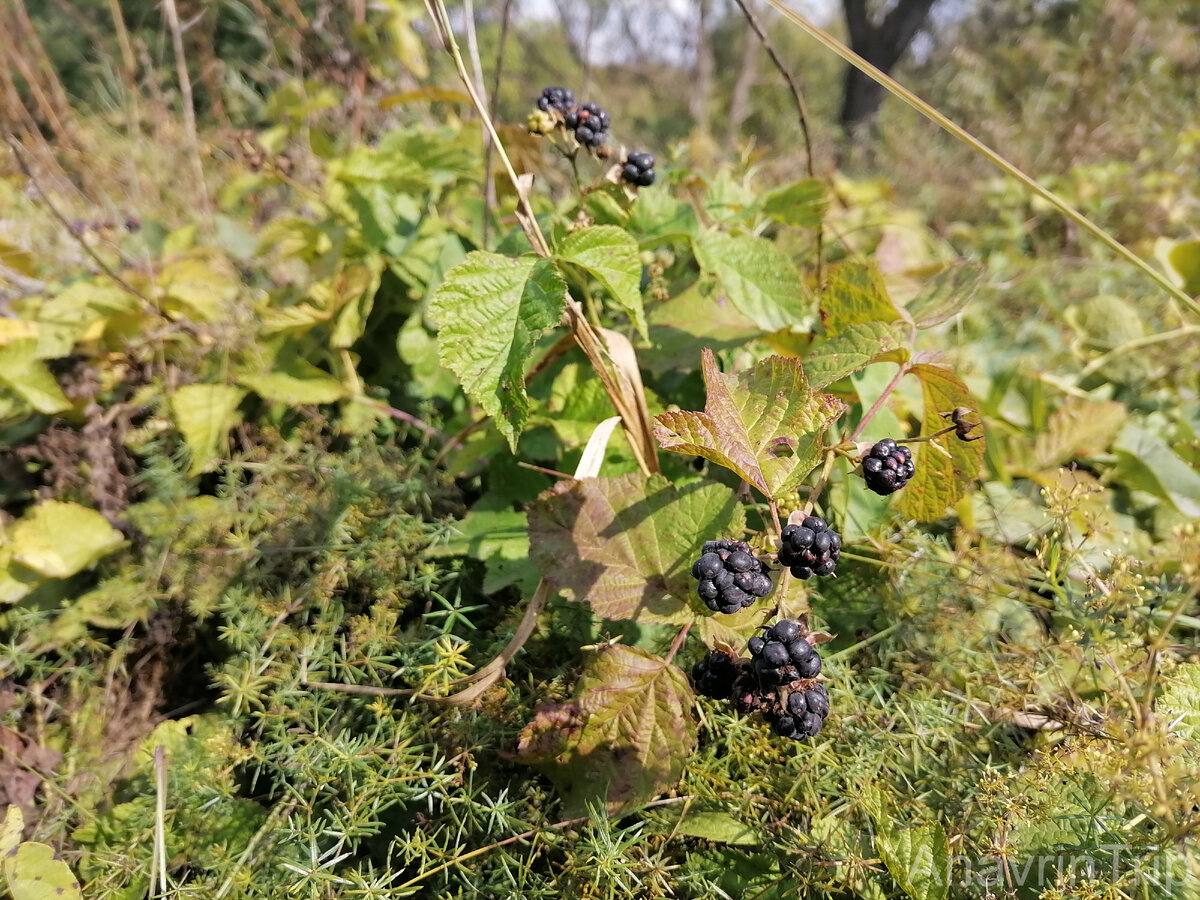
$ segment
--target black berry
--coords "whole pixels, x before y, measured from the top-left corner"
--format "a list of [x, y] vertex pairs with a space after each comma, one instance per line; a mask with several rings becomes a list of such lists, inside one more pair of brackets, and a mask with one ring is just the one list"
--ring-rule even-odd
[[632, 151], [627, 154], [622, 169], [622, 178], [629, 184], [644, 187], [652, 185], [655, 179], [654, 165], [655, 159], [653, 155], [642, 151]]
[[720, 540], [705, 542], [701, 556], [694, 562], [691, 573], [698, 580], [697, 593], [709, 609], [729, 615], [753, 604], [756, 599], [770, 593], [772, 585], [767, 564], [755, 557], [748, 544], [742, 541]]
[[561, 87], [545, 87], [537, 102], [538, 108], [544, 111], [555, 110], [566, 114], [575, 104], [575, 97], [571, 90]]
[[885, 438], [872, 446], [862, 460], [863, 477], [867, 487], [875, 493], [886, 496], [902, 489], [915, 474], [915, 466], [912, 460], [911, 452], [906, 446], [899, 446], [892, 438]]
[[806, 579], [813, 575], [826, 576], [834, 573], [841, 551], [842, 541], [837, 532], [829, 529], [827, 523], [819, 517], [809, 516], [799, 525], [788, 525], [783, 529], [781, 546], [778, 556], [779, 563], [788, 567], [796, 578]]
[[695, 689], [698, 693], [715, 699], [725, 700], [731, 697], [735, 680], [739, 673], [739, 667], [736, 660], [723, 651], [712, 651], [694, 665], [692, 671], [692, 678]]
[[[747, 640], [750, 660], [735, 658], [724, 651], [712, 651], [693, 666], [692, 681], [698, 693], [719, 699], [727, 699], [739, 714], [760, 713], [777, 735], [793, 740], [805, 740], [818, 734], [829, 711], [828, 695], [823, 685], [813, 680], [821, 670], [821, 658], [807, 638], [804, 627], [798, 621], [783, 619]], [[710, 542], [713, 552], [730, 549], [719, 545], [739, 542]]]

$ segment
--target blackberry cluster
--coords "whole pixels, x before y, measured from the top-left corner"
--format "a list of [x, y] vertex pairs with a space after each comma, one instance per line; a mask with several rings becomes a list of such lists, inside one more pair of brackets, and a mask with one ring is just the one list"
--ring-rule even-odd
[[566, 115], [575, 105], [575, 98], [573, 92], [569, 89], [561, 87], [545, 87], [537, 102], [538, 109], [545, 111], [555, 110]]
[[692, 677], [696, 691], [702, 695], [720, 700], [725, 700], [731, 697], [735, 680], [739, 673], [738, 661], [725, 652], [719, 650], [710, 652], [693, 666]]
[[821, 517], [809, 516], [799, 525], [787, 525], [782, 532], [782, 545], [777, 556], [780, 564], [790, 568], [794, 577], [808, 580], [812, 575], [825, 576], [833, 574], [841, 553], [842, 542], [839, 534], [828, 527], [827, 523]]
[[789, 692], [783, 709], [765, 711], [764, 717], [778, 735], [793, 740], [804, 740], [809, 737], [814, 737], [822, 730], [824, 719], [829, 713], [828, 695], [822, 684], [814, 682], [812, 686], [803, 690], [793, 690]]
[[606, 142], [611, 120], [609, 114], [594, 102], [585, 102], [576, 107], [564, 112], [564, 123], [569, 130], [573, 130], [577, 140], [585, 146], [595, 148]]
[[721, 700], [728, 700], [741, 715], [759, 712], [778, 735], [793, 740], [804, 740], [819, 733], [829, 712], [829, 701], [825, 686], [814, 680], [821, 670], [820, 656], [807, 639], [800, 622], [784, 619], [765, 629], [762, 635], [749, 639], [750, 659], [736, 659], [721, 650], [710, 652], [693, 666], [692, 679], [698, 693]]
[[803, 635], [801, 625], [793, 620], [784, 619], [767, 629], [762, 636], [757, 636], [750, 639], [747, 646], [751, 656], [753, 670], [761, 685], [771, 687], [788, 684], [799, 679], [812, 679], [821, 672], [821, 659], [814, 647]]
[[757, 598], [766, 596], [772, 588], [768, 565], [754, 556], [747, 542], [724, 539], [703, 544], [702, 554], [692, 567], [692, 576], [698, 579], [697, 593], [710, 610], [731, 614], [753, 604]]
[[915, 473], [915, 466], [912, 460], [910, 451], [907, 447], [897, 445], [896, 441], [890, 438], [885, 438], [872, 446], [862, 461], [863, 476], [867, 487], [874, 492], [881, 495], [889, 495], [904, 487]]
[[653, 155], [647, 152], [635, 151], [627, 153], [622, 169], [622, 178], [628, 183], [636, 186], [647, 187], [653, 184], [655, 179], [654, 165], [655, 159]]

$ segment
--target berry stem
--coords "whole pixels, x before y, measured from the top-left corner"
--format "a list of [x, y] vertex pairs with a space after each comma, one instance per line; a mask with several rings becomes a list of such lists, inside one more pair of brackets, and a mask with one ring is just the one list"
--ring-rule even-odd
[[860, 420], [848, 440], [854, 441], [858, 438], [904, 377], [910, 370], [910, 366], [906, 364], [901, 364], [896, 373], [875, 402]]
[[682, 645], [694, 623], [687, 623], [680, 631], [674, 639], [665, 657], [665, 662], [670, 665]]
[[782, 527], [779, 515], [777, 502], [773, 499], [769, 499], [768, 503], [773, 519], [777, 536], [782, 536]]
[[812, 488], [806, 501], [804, 511], [806, 516], [811, 514], [817, 499], [825, 488], [831, 475], [834, 463], [838, 455], [836, 448], [832, 448], [826, 451], [825, 459], [821, 474], [817, 482]]
[[906, 438], [896, 443], [907, 444], [932, 441], [941, 436], [958, 430], [958, 426], [952, 425], [928, 435]]

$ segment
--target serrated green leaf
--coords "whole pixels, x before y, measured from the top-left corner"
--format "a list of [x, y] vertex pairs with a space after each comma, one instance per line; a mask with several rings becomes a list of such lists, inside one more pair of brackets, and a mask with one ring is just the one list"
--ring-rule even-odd
[[649, 247], [686, 239], [690, 240], [696, 237], [698, 230], [698, 223], [695, 211], [690, 204], [676, 199], [663, 187], [639, 190], [627, 226], [630, 231], [638, 237], [640, 246]]
[[550, 488], [528, 507], [530, 555], [547, 582], [576, 602], [586, 602], [602, 618], [679, 623], [695, 621], [699, 615], [690, 608], [696, 585], [689, 571], [703, 536], [740, 535], [744, 526], [744, 512], [733, 491], [720, 484], [693, 484], [679, 490], [663, 477], [636, 474], [563, 481]]
[[707, 393], [705, 412], [667, 412], [655, 417], [654, 435], [664, 449], [701, 456], [728, 468], [773, 500], [793, 489], [817, 464], [823, 448], [823, 432], [847, 407], [835, 397], [812, 392], [799, 360], [773, 356], [759, 362], [749, 371], [731, 374], [721, 373], [710, 349], [702, 352], [702, 367]]
[[14, 561], [43, 576], [50, 578], [66, 578], [87, 568], [101, 558], [122, 546], [125, 539], [99, 512], [74, 503], [55, 501], [46, 501], [37, 505], [13, 526], [9, 534], [9, 547]]
[[1194, 745], [1200, 738], [1200, 664], [1191, 663], [1178, 666], [1165, 681], [1165, 687], [1155, 707], [1159, 718], [1171, 723], [1172, 732]]
[[640, 805], [678, 780], [697, 740], [691, 709], [693, 695], [684, 672], [659, 657], [625, 645], [606, 646], [588, 665], [578, 683], [573, 702], [540, 706], [533, 721], [523, 729], [518, 746], [519, 759], [544, 770], [564, 794], [564, 810], [570, 817], [587, 813], [589, 804], [600, 800], [611, 814]]
[[51, 415], [65, 411], [71, 407], [70, 401], [63, 393], [53, 375], [43, 362], [36, 358], [38, 341], [34, 338], [22, 338], [0, 346], [0, 383], [11, 389], [35, 410], [46, 415]]
[[294, 405], [333, 403], [346, 397], [348, 392], [344, 384], [327, 372], [298, 357], [293, 356], [277, 363], [273, 370], [265, 374], [241, 376], [238, 382], [268, 400]]
[[26, 842], [19, 845], [14, 855], [6, 858], [4, 867], [12, 900], [81, 900], [82, 896], [79, 883], [67, 864], [55, 857], [53, 848], [45, 844], [34, 842]]
[[700, 238], [695, 247], [696, 259], [703, 270], [716, 278], [724, 294], [737, 309], [766, 331], [775, 331], [803, 325], [812, 316], [813, 304], [806, 294], [802, 280], [792, 260], [771, 241], [752, 235], [733, 236], [722, 232], [712, 232]]
[[1034, 458], [1037, 465], [1042, 468], [1064, 464], [1078, 455], [1106, 451], [1116, 438], [1128, 415], [1124, 404], [1116, 402], [1098, 402], [1070, 396], [1051, 416], [1043, 432], [1038, 435], [1034, 447]]
[[439, 356], [443, 364], [454, 371], [468, 396], [489, 413], [514, 450], [530, 409], [524, 383], [524, 367], [539, 335], [557, 323], [566, 299], [566, 285], [552, 261], [531, 256], [513, 258], [476, 250], [450, 272], [431, 300], [430, 315], [439, 325]]
[[246, 392], [232, 385], [212, 384], [193, 384], [179, 387], [169, 399], [175, 422], [191, 453], [190, 477], [212, 470], [229, 431], [238, 422], [237, 409]]
[[904, 892], [913, 900], [944, 900], [948, 895], [951, 871], [948, 840], [944, 830], [937, 822], [917, 828], [892, 829], [886, 826], [876, 832], [876, 846], [889, 872]]
[[894, 326], [876, 321], [848, 324], [834, 336], [817, 345], [804, 357], [803, 368], [811, 389], [819, 390], [876, 362], [886, 361], [907, 362], [910, 356]]
[[814, 228], [820, 225], [828, 203], [824, 186], [818, 179], [804, 179], [773, 190], [763, 196], [762, 209], [764, 214], [782, 223], [802, 227]]
[[950, 265], [934, 276], [919, 294], [905, 306], [905, 314], [920, 328], [927, 328], [942, 323], [960, 312], [974, 297], [986, 273], [985, 267], [980, 263], [972, 261]]
[[[895, 509], [900, 516], [924, 522], [934, 521], [973, 489], [982, 464], [986, 440], [963, 441], [951, 432], [929, 442], [913, 445], [916, 474], [899, 494]], [[910, 370], [921, 382], [923, 393], [922, 433], [931, 434], [946, 426], [946, 421], [938, 415], [960, 406], [970, 409], [978, 408], [977, 403], [957, 375], [945, 368], [919, 363]]]
[[828, 285], [820, 300], [822, 320], [827, 334], [833, 337], [849, 325], [863, 323], [890, 323], [900, 319], [901, 315], [890, 298], [880, 272], [874, 264], [847, 262], [831, 267], [828, 276]]
[[572, 233], [562, 242], [557, 255], [559, 259], [576, 265], [586, 270], [602, 284], [630, 317], [638, 331], [644, 338], [648, 336], [640, 287], [642, 269], [637, 241], [621, 227], [608, 225], [586, 228]]

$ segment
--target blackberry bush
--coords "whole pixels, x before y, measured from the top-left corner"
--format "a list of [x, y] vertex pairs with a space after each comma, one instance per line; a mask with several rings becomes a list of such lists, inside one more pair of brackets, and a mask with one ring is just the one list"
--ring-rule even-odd
[[825, 576], [833, 574], [841, 553], [842, 542], [839, 534], [828, 527], [824, 519], [810, 515], [799, 525], [787, 525], [781, 533], [782, 542], [778, 557], [780, 564], [789, 568], [794, 577], [807, 579], [814, 575]]
[[710, 610], [731, 614], [753, 604], [757, 598], [765, 597], [772, 589], [769, 565], [754, 556], [748, 544], [743, 541], [723, 539], [703, 544], [702, 554], [692, 566], [692, 576], [698, 579], [697, 592]]
[[647, 187], [653, 184], [655, 179], [654, 163], [655, 159], [653, 155], [647, 152], [639, 151], [632, 151], [627, 154], [621, 170], [622, 179], [630, 184], [641, 187]]
[[897, 445], [896, 441], [890, 438], [885, 438], [872, 446], [862, 461], [863, 478], [867, 488], [880, 495], [889, 495], [903, 488], [915, 474], [915, 466], [912, 460], [910, 451], [907, 447]]

